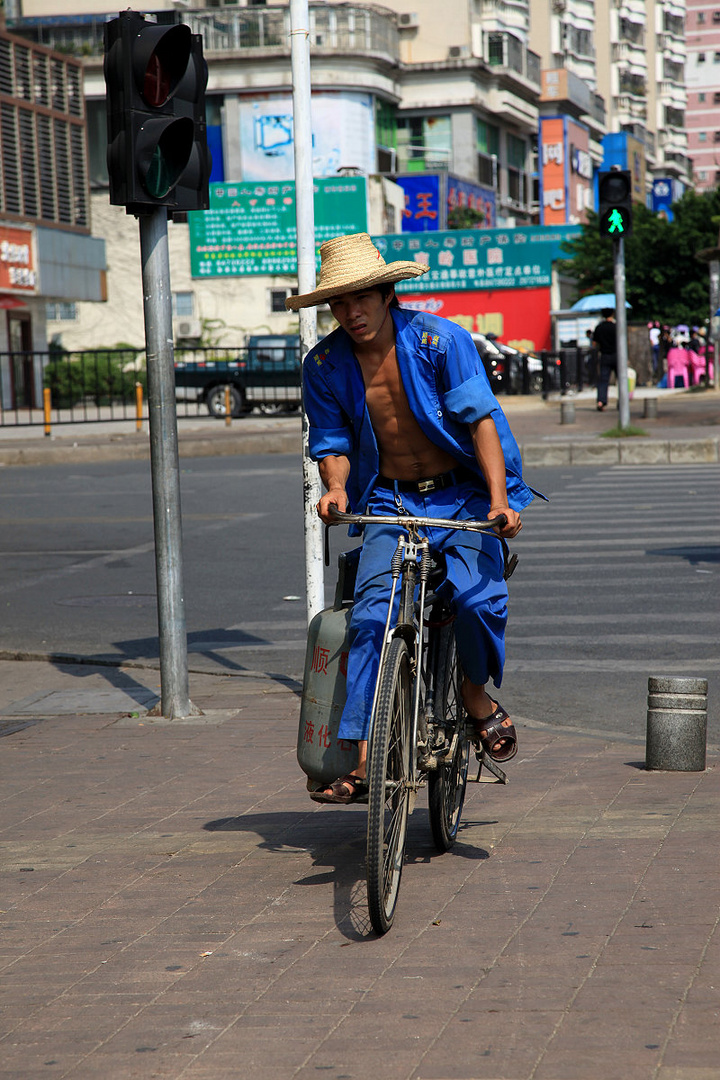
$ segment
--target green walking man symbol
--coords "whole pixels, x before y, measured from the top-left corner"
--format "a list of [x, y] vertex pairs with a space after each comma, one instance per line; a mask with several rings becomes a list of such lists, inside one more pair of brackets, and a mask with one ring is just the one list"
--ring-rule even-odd
[[618, 232], [623, 233], [625, 229], [624, 219], [620, 210], [616, 208], [611, 211], [608, 220], [608, 233]]

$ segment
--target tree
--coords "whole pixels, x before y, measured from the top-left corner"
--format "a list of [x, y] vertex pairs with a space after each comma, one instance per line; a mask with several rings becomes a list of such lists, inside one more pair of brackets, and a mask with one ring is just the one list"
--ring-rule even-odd
[[[707, 263], [698, 260], [695, 255], [700, 249], [718, 246], [718, 216], [720, 212], [720, 193], [716, 190], [699, 194], [689, 190], [673, 206], [674, 220], [669, 222], [641, 205], [635, 205], [633, 212], [633, 232], [625, 239], [626, 297], [632, 306], [632, 321], [648, 321], [656, 318], [671, 325], [704, 323], [709, 316], [709, 284]], [[612, 239], [599, 236], [597, 214], [591, 213], [578, 238], [564, 244], [562, 249], [572, 257], [557, 264], [560, 271], [577, 282], [578, 296], [614, 291]]]

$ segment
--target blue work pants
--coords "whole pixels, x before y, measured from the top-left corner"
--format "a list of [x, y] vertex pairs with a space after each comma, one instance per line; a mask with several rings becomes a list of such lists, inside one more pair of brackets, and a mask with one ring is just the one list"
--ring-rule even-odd
[[[501, 682], [505, 654], [504, 637], [507, 615], [507, 591], [501, 542], [494, 534], [465, 532], [429, 527], [419, 531], [430, 540], [430, 552], [442, 554], [447, 568], [446, 580], [438, 591], [449, 601], [456, 616], [455, 629], [459, 657], [464, 671], [472, 682], [483, 686], [491, 677], [498, 688]], [[368, 730], [391, 587], [390, 563], [401, 531], [397, 525], [366, 525], [358, 570], [350, 627], [350, 646], [347, 675], [347, 698], [339, 729], [339, 737], [348, 740], [367, 739]], [[398, 499], [408, 514], [449, 519], [487, 519], [489, 508], [487, 498], [479, 495], [471, 482], [461, 482], [451, 487], [425, 495], [375, 488], [367, 512], [383, 515], [398, 514]], [[399, 589], [395, 598], [397, 612]]]

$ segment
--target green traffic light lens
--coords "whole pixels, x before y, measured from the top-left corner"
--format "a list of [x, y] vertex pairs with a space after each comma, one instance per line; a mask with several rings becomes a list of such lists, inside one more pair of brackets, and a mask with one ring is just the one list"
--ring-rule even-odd
[[163, 199], [177, 183], [188, 165], [192, 154], [194, 135], [194, 125], [190, 118], [184, 117], [173, 120], [158, 119], [149, 121], [144, 125], [138, 142], [141, 149], [138, 159], [143, 186], [150, 196], [157, 199]]

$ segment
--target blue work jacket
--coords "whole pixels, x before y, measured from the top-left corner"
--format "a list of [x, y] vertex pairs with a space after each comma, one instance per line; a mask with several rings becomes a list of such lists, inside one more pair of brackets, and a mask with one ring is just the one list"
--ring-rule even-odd
[[[469, 333], [456, 324], [432, 314], [404, 309], [390, 308], [395, 327], [397, 363], [411, 411], [427, 438], [476, 474], [478, 489], [490, 495], [474, 452], [469, 424], [491, 415], [498, 432], [506, 464], [508, 504], [519, 512], [538, 494], [523, 482], [520, 452], [504, 414], [492, 390], [482, 362]], [[348, 334], [339, 327], [310, 350], [303, 363], [304, 404], [309, 422], [309, 446], [312, 459], [318, 461], [329, 456], [347, 456], [351, 465], [347, 488], [351, 509], [361, 513], [366, 506], [379, 472], [379, 452], [366, 403], [364, 380]]]

